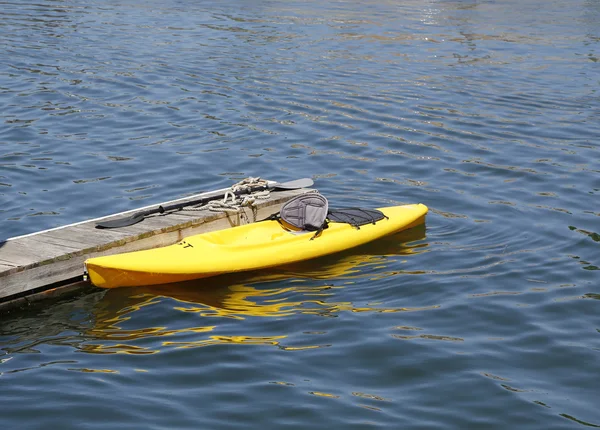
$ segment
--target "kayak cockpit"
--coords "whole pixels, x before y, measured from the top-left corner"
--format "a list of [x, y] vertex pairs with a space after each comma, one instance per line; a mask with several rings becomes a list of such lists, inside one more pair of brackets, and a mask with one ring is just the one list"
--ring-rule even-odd
[[199, 241], [221, 247], [234, 248], [250, 246], [256, 246], [257, 243], [274, 243], [279, 241], [288, 239], [293, 233], [285, 229], [281, 224], [276, 221], [266, 221], [208, 233], [192, 238], [186, 239], [186, 242], [190, 243], [195, 247], [195, 242]]

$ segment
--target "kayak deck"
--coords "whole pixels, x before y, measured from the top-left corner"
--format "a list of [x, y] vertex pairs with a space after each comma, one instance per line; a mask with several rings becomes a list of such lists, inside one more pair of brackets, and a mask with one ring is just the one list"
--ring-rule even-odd
[[227, 273], [254, 270], [288, 264], [319, 257], [349, 249], [385, 236], [423, 223], [427, 207], [421, 204], [379, 208], [388, 217], [373, 224], [363, 225], [358, 229], [348, 224], [333, 223], [313, 240], [314, 232], [298, 233], [285, 230], [278, 221], [265, 221], [197, 235], [189, 237], [176, 244], [161, 248], [89, 259], [85, 263], [92, 284], [106, 288], [152, 285], [190, 280]]

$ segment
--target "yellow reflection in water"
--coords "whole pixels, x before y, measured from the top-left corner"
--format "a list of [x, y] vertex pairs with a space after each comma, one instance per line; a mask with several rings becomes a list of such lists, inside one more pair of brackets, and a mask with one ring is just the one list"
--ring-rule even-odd
[[163, 342], [163, 346], [174, 346], [180, 348], [186, 348], [207, 346], [219, 344], [229, 344], [264, 345], [279, 345], [278, 340], [286, 338], [288, 336], [283, 335], [281, 336], [270, 336], [266, 337], [262, 336], [212, 336], [208, 339], [188, 342]]
[[340, 396], [328, 393], [315, 391], [310, 391], [309, 394], [310, 394], [321, 397], [336, 398], [336, 399], [340, 397]]
[[[377, 306], [355, 306], [352, 302], [331, 300], [337, 289], [344, 288], [360, 279], [379, 279], [383, 273], [394, 277], [398, 272], [384, 271], [389, 261], [389, 256], [397, 257], [426, 251], [426, 246], [419, 244], [410, 245], [406, 243], [424, 238], [425, 226], [421, 226], [345, 253], [264, 271], [235, 274], [175, 284], [137, 288], [125, 288], [108, 290], [96, 307], [95, 324], [86, 332], [90, 340], [79, 347], [84, 352], [100, 354], [152, 354], [160, 352], [161, 347], [189, 348], [223, 344], [254, 345], [272, 345], [288, 351], [304, 350], [325, 347], [330, 345], [281, 345], [287, 335], [267, 336], [245, 336], [205, 335], [218, 327], [214, 324], [177, 328], [158, 326], [138, 328], [123, 328], [144, 321], [143, 317], [136, 318], [134, 313], [165, 303], [163, 298], [176, 300], [172, 310], [205, 318], [224, 318], [242, 320], [249, 318], [279, 318], [299, 314], [310, 314], [324, 316], [335, 316], [342, 312], [374, 312], [383, 313], [412, 311], [437, 308], [437, 306], [425, 308], [394, 308]], [[144, 339], [166, 338], [174, 338], [152, 343], [152, 347], [133, 345]], [[190, 341], [189, 333], [202, 334]], [[314, 286], [316, 279], [326, 281]], [[184, 340], [175, 339], [181, 335], [187, 335]], [[325, 282], [335, 280], [335, 286]]]
[[79, 347], [80, 351], [89, 353], [102, 354], [123, 354], [142, 355], [153, 354], [159, 352], [158, 350], [131, 345], [125, 344], [114, 344], [110, 345], [96, 344], [84, 344]]
[[[174, 307], [178, 311], [196, 313], [205, 317], [223, 317], [241, 319], [252, 317], [284, 317], [299, 313], [326, 315], [345, 311], [358, 312], [395, 312], [417, 310], [408, 308], [355, 307], [351, 302], [333, 302], [328, 300], [336, 290], [363, 278], [378, 279], [385, 277], [382, 273], [394, 276], [400, 272], [385, 272], [389, 256], [403, 256], [425, 251], [425, 246], [421, 244], [407, 245], [406, 243], [424, 238], [426, 229], [423, 225], [363, 246], [351, 251], [313, 260], [261, 271], [230, 275], [182, 283], [147, 287], [137, 290], [149, 295], [150, 301], [157, 296], [168, 297], [176, 300], [182, 304]], [[325, 284], [319, 285], [306, 285], [311, 280], [335, 280], [338, 285]], [[266, 288], [261, 284], [278, 283], [276, 288]], [[260, 283], [262, 287], [258, 288], [251, 285]], [[286, 281], [283, 287], [280, 281]]]
[[68, 370], [72, 371], [76, 371], [86, 373], [107, 373], [112, 374], [119, 373], [118, 371], [109, 369], [100, 369], [80, 368], [69, 368]]

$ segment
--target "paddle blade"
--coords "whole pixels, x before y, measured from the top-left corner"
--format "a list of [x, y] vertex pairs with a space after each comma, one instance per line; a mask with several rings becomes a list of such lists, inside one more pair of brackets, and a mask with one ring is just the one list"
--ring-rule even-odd
[[97, 223], [95, 227], [99, 229], [104, 229], [119, 228], [133, 225], [138, 223], [145, 219], [146, 213], [137, 212], [131, 216], [112, 220], [104, 221]]
[[314, 183], [313, 179], [307, 178], [299, 179], [287, 182], [281, 183], [276, 183], [269, 187], [273, 189], [291, 190], [311, 187]]

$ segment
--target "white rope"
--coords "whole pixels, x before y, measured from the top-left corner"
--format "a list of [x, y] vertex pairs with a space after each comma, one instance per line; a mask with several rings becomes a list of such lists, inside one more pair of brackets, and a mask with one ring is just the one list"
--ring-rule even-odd
[[232, 186], [231, 189], [234, 192], [245, 191], [250, 188], [261, 186], [266, 188], [269, 182], [259, 177], [250, 177], [246, 178]]
[[[245, 215], [243, 208], [248, 207], [252, 208], [253, 216], [253, 222], [256, 221], [256, 201], [270, 198], [270, 191], [268, 190], [247, 193], [250, 189], [263, 186], [266, 188], [269, 182], [258, 177], [249, 177], [233, 185], [225, 194], [223, 200], [213, 200], [204, 205], [193, 206], [182, 209], [184, 211], [200, 211], [207, 210], [215, 212], [224, 212], [234, 214], [239, 213]], [[235, 195], [241, 192], [240, 196]]]

